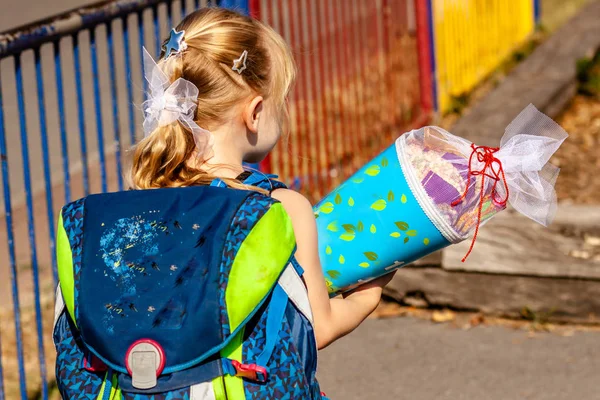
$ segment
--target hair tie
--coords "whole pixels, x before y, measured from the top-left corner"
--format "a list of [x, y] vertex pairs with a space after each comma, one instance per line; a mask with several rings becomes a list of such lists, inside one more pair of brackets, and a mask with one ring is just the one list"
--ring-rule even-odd
[[166, 126], [176, 122], [180, 123], [192, 133], [199, 156], [205, 160], [209, 158], [213, 143], [213, 137], [210, 132], [200, 127], [194, 120], [199, 92], [198, 88], [190, 81], [180, 78], [171, 83], [167, 73], [160, 68], [144, 47], [143, 49], [144, 67], [144, 76], [149, 84], [149, 92], [146, 93], [147, 99], [142, 105], [144, 116], [143, 129], [145, 137], [149, 136], [159, 127]]

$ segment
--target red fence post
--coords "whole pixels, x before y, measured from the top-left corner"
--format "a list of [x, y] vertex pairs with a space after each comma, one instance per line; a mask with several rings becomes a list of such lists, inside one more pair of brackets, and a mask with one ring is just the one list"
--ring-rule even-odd
[[430, 0], [416, 0], [416, 8], [417, 36], [418, 54], [420, 78], [421, 106], [425, 114], [431, 113], [434, 109], [434, 91], [433, 86], [432, 55], [433, 50], [432, 46], [433, 40], [431, 36], [433, 32], [430, 25], [430, 6], [431, 8]]

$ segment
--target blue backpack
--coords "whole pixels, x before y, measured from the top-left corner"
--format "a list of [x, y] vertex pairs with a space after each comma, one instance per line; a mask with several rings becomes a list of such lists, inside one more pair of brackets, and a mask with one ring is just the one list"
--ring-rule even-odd
[[[64, 399], [137, 400], [198, 399], [323, 399], [316, 379], [317, 349], [312, 324], [312, 315], [301, 268], [294, 257], [296, 243], [290, 219], [279, 202], [260, 193], [222, 188], [218, 182], [210, 186], [132, 191], [88, 196], [64, 206], [59, 217], [57, 236], [57, 255], [60, 283], [58, 288], [53, 337], [57, 352], [56, 375], [59, 390]], [[280, 183], [253, 174], [245, 177], [246, 183], [269, 189], [283, 187]]]

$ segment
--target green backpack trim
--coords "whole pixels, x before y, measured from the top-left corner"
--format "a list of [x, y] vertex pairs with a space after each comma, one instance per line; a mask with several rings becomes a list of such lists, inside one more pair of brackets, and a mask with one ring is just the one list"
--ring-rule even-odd
[[62, 209], [58, 220], [56, 246], [57, 265], [58, 271], [59, 283], [65, 304], [71, 318], [77, 327], [77, 322], [75, 319], [74, 309], [75, 305], [74, 292], [74, 276], [72, 251], [69, 239], [63, 224]]
[[295, 250], [296, 242], [290, 218], [280, 203], [275, 203], [256, 224], [245, 239], [239, 249], [232, 266], [225, 294], [226, 304], [232, 333], [245, 322], [271, 290], [288, 263]]

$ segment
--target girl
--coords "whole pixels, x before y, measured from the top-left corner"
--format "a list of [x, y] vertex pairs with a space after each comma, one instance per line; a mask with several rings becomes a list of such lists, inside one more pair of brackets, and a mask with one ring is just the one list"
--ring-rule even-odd
[[[64, 399], [141, 400], [174, 399], [321, 399], [316, 377], [316, 352], [357, 327], [376, 307], [389, 276], [370, 282], [342, 298], [329, 299], [318, 255], [316, 225], [311, 205], [305, 198], [277, 183], [243, 171], [243, 162], [260, 162], [281, 138], [286, 120], [286, 98], [295, 78], [295, 66], [289, 48], [278, 34], [258, 21], [224, 9], [208, 8], [189, 15], [173, 30], [158, 64], [145, 52], [145, 75], [149, 85], [148, 100], [143, 104], [145, 137], [134, 148], [129, 178], [132, 189], [149, 189], [89, 196], [64, 206], [58, 223], [57, 256], [60, 285], [57, 297], [54, 339], [57, 349], [56, 381]], [[241, 190], [220, 189], [207, 186], [223, 186]]]
[[[135, 189], [207, 185], [219, 178], [232, 188], [256, 190], [248, 187], [237, 179], [244, 171], [242, 162], [259, 163], [275, 146], [282, 136], [286, 125], [286, 101], [295, 79], [296, 68], [290, 48], [279, 34], [261, 22], [225, 9], [206, 8], [189, 15], [174, 30], [183, 33], [178, 51], [163, 55], [157, 65], [164, 71], [170, 71], [168, 78], [172, 83], [181, 78], [193, 83], [199, 90], [194, 121], [209, 138], [194, 140], [192, 132], [183, 124], [177, 121], [157, 127], [135, 147], [130, 178]], [[311, 203], [299, 193], [286, 189], [278, 189], [271, 192], [272, 197], [280, 201], [291, 218], [297, 242], [296, 258], [304, 270], [304, 276], [314, 317], [314, 329], [319, 350], [355, 329], [378, 306], [384, 286], [393, 278], [391, 274], [366, 284], [342, 298], [329, 298], [318, 254], [316, 225]]]

